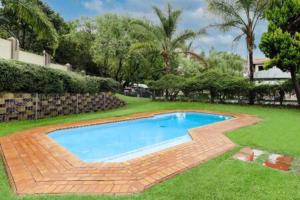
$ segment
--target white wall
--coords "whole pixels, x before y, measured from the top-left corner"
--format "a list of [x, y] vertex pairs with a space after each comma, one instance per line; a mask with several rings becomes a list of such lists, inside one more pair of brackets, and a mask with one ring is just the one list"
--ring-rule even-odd
[[30, 63], [38, 65], [44, 65], [45, 63], [44, 56], [42, 56], [31, 53], [23, 51], [19, 51], [19, 58], [18, 60], [23, 62]]
[[0, 58], [5, 59], [11, 59], [11, 50], [12, 46], [11, 45], [11, 41], [5, 40], [0, 38]]
[[68, 71], [69, 70], [67, 66], [63, 65], [62, 65], [51, 63], [49, 66], [50, 68], [64, 70], [64, 71]]
[[[45, 55], [39, 55], [32, 53], [20, 50], [19, 50], [14, 51], [18, 53], [18, 56], [15, 57], [16, 60], [21, 61], [27, 63], [34, 64], [44, 66], [46, 65]], [[12, 41], [3, 39], [0, 38], [0, 59], [12, 59]], [[58, 69], [66, 71], [70, 70], [68, 66], [58, 64], [50, 63], [50, 64], [46, 66], [54, 69]], [[15, 49], [20, 49], [18, 48], [17, 48]]]

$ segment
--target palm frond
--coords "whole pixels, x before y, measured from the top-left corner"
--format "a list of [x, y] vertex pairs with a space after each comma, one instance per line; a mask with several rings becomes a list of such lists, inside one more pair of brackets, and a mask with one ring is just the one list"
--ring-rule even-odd
[[205, 57], [196, 53], [192, 51], [184, 51], [183, 53], [187, 55], [189, 55], [194, 59], [195, 59], [205, 66], [207, 69], [209, 66], [209, 65]]
[[242, 33], [240, 34], [234, 38], [233, 42], [239, 42], [242, 37], [245, 36], [245, 33]]
[[206, 29], [213, 28], [217, 28], [224, 32], [226, 32], [233, 28], [241, 29], [244, 26], [240, 26], [240, 25], [239, 21], [227, 21], [225, 22], [216, 24], [212, 24], [207, 26]]
[[175, 32], [179, 21], [180, 15], [181, 17], [182, 11], [180, 10], [172, 10], [172, 8], [170, 4], [168, 4], [168, 35], [169, 37], [173, 35]]
[[7, 9], [14, 13], [19, 19], [23, 21], [27, 24], [31, 26], [35, 33], [41, 38], [47, 38], [51, 37], [52, 49], [56, 49], [58, 45], [58, 35], [53, 25], [49, 20], [47, 16], [43, 13], [42, 9], [34, 2], [36, 1], [22, 0], [3, 0], [4, 5], [4, 9]]
[[158, 47], [155, 43], [147, 42], [138, 42], [134, 44], [133, 44], [130, 49], [131, 52], [136, 52], [147, 53], [151, 53], [160, 51]]
[[161, 26], [165, 35], [167, 36], [168, 30], [168, 20], [162, 11], [163, 10], [161, 10], [157, 7], [154, 6], [153, 9], [155, 13], [159, 19]]
[[181, 45], [184, 44], [187, 40], [195, 38], [197, 35], [198, 34], [190, 30], [188, 30], [184, 31], [184, 32], [180, 34], [175, 38], [171, 41], [172, 45], [172, 49], [176, 49], [177, 48]]
[[241, 4], [238, 3], [239, 1], [218, 0], [205, 0], [209, 3], [208, 4], [210, 11], [220, 16], [221, 16], [222, 19], [224, 24], [227, 24], [227, 22], [234, 22], [245, 25], [246, 26], [247, 24], [240, 13], [240, 11], [244, 8], [242, 8]]
[[182, 11], [180, 10], [173, 10], [172, 6], [169, 3], [167, 6], [167, 12], [168, 13], [164, 14], [163, 11], [156, 7], [153, 7], [155, 13], [158, 17], [160, 21], [161, 26], [164, 31], [164, 34], [169, 38], [173, 37], [172, 36], [176, 31], [177, 26], [179, 21], [180, 15], [181, 17]]
[[135, 20], [131, 22], [131, 26], [136, 30], [134, 31], [133, 31], [137, 39], [143, 41], [158, 41], [162, 40], [163, 37], [164, 39], [164, 32], [157, 26], [155, 26], [149, 23], [146, 23], [142, 21], [138, 20]]

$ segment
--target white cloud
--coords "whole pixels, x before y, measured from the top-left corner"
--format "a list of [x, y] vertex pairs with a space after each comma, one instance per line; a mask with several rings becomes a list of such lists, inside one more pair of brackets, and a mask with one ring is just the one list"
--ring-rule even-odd
[[[152, 7], [155, 6], [162, 8], [163, 10], [169, 1], [173, 7], [177, 9], [181, 9], [183, 12], [179, 26], [180, 29], [184, 29], [188, 28], [197, 31], [219, 20], [219, 18], [213, 14], [209, 12], [205, 0], [127, 0], [123, 1], [113, 0], [86, 0], [82, 3], [86, 9], [94, 13], [94, 15], [104, 14], [109, 12], [119, 14], [148, 19], [154, 22], [158, 21], [157, 17], [154, 15]], [[200, 47], [198, 48], [207, 52], [213, 47], [218, 50], [225, 51], [231, 51], [246, 56], [246, 50], [245, 43], [242, 39], [239, 43], [233, 44], [233, 39], [238, 35], [239, 31], [235, 30], [225, 33], [215, 30], [210, 30], [208, 35], [200, 37], [194, 44]], [[266, 30], [266, 23], [257, 27], [257, 44], [259, 40], [262, 32]], [[262, 56], [260, 51], [256, 49], [257, 55]]]
[[102, 0], [89, 0], [91, 1], [87, 1], [83, 3], [84, 7], [89, 10], [94, 11], [98, 12], [96, 13], [101, 13], [103, 10], [103, 4]]
[[223, 44], [227, 45], [231, 45], [233, 43], [234, 37], [230, 34], [218, 34], [220, 35], [215, 35], [211, 36], [209, 35], [200, 37], [199, 41], [206, 45], [210, 45], [212, 46], [220, 44], [225, 45]]

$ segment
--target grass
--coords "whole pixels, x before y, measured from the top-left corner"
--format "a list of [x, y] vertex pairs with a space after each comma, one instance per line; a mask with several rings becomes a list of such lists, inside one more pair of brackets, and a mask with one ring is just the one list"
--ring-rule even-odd
[[[0, 162], [0, 200], [12, 200], [16, 199], [33, 200], [144, 200], [164, 200], [229, 199], [300, 199], [300, 175], [292, 172], [282, 172], [266, 168], [259, 165], [254, 165], [236, 161], [231, 159], [232, 154], [238, 150], [238, 148], [213, 160], [209, 161], [190, 170], [167, 181], [157, 185], [140, 194], [122, 197], [92, 196], [33, 196], [17, 197], [10, 189], [3, 165]], [[0, 124], [0, 136], [8, 135], [18, 131], [34, 127], [45, 125], [77, 121], [107, 117], [127, 115], [140, 112], [164, 110], [169, 109], [203, 109], [215, 111], [225, 111], [251, 114], [260, 117], [263, 121], [257, 125], [244, 128], [228, 133], [228, 137], [241, 146], [249, 146], [259, 148], [271, 152], [288, 154], [292, 156], [299, 157], [300, 151], [300, 111], [296, 109], [272, 108], [253, 106], [224, 105], [197, 103], [180, 103], [154, 102], [144, 99], [131, 98], [119, 96], [128, 102], [127, 106], [123, 108], [110, 111], [67, 116], [44, 119], [36, 121], [26, 121], [3, 123]]]

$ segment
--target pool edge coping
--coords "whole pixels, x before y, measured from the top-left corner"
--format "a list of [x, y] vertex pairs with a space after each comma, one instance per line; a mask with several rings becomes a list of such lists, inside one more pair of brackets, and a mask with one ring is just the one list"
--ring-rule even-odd
[[[135, 160], [146, 160], [153, 157], [159, 156], [167, 152], [175, 150], [180, 147], [181, 148], [190, 144], [197, 140], [197, 132], [204, 129], [222, 125], [222, 124], [230, 122], [234, 122], [241, 119], [250, 117], [254, 121], [244, 121], [243, 124], [233, 128], [228, 128], [224, 131], [221, 131], [220, 133], [229, 140], [224, 134], [239, 128], [256, 124], [262, 120], [255, 116], [244, 114], [237, 113], [212, 111], [197, 109], [171, 109], [173, 110], [168, 110], [153, 112], [136, 113], [130, 115], [114, 117], [84, 121], [77, 122], [73, 123], [73, 122], [61, 124], [44, 126], [39, 127], [22, 131], [12, 135], [6, 136], [0, 138], [1, 152], [6, 170], [9, 177], [10, 183], [17, 194], [52, 194], [52, 193], [26, 191], [24, 192], [18, 190], [18, 185], [15, 181], [13, 171], [12, 173], [10, 169], [11, 165], [7, 161], [5, 152], [2, 148], [4, 141], [8, 138], [16, 138], [20, 137], [24, 139], [29, 135], [32, 136], [37, 136], [46, 135], [51, 132], [67, 128], [72, 128], [88, 126], [106, 123], [146, 118], [149, 117], [160, 114], [165, 114], [175, 112], [198, 112], [210, 114], [233, 116], [234, 118], [227, 120], [203, 126], [190, 129], [188, 131], [191, 136], [193, 141], [176, 146], [157, 152], [151, 153], [150, 155], [146, 155], [140, 158], [137, 158], [117, 165], [124, 167], [134, 164]], [[100, 167], [116, 166], [116, 162], [111, 165], [106, 163], [85, 163], [79, 160], [75, 157], [75, 162], [74, 161], [74, 154], [73, 154], [67, 150], [67, 154], [72, 154], [63, 157], [66, 160], [71, 162], [69, 163], [77, 163], [73, 166], [80, 166], [89, 167], [93, 166]], [[212, 158], [207, 158], [193, 165], [190, 165], [183, 169], [177, 171], [161, 179], [154, 181], [141, 189], [137, 189], [137, 191], [133, 192], [125, 193], [129, 194], [141, 192], [150, 187], [167, 179], [176, 175]], [[231, 140], [231, 147], [216, 153], [213, 157], [220, 155], [233, 148], [236, 146]], [[123, 192], [118, 192], [98, 193], [95, 194], [123, 194]], [[91, 194], [88, 192], [78, 192], [78, 194]], [[58, 192], [57, 194], [63, 194], [66, 192]], [[61, 147], [58, 143], [56, 145]], [[70, 194], [77, 194], [76, 192]], [[64, 154], [65, 152], [59, 152]], [[51, 140], [51, 138], [47, 137]]]
[[[59, 146], [60, 146], [68, 153], [75, 157], [75, 158], [83, 163], [88, 164], [110, 163], [115, 164], [119, 164], [129, 162], [138, 158], [142, 157], [169, 149], [183, 144], [193, 142], [194, 138], [196, 137], [192, 134], [192, 130], [223, 122], [233, 120], [237, 118], [232, 115], [221, 115], [227, 117], [231, 117], [231, 118], [220, 121], [215, 122], [197, 127], [195, 127], [187, 129], [187, 134], [191, 137], [191, 141], [189, 141], [172, 146], [165, 148], [161, 150], [146, 154], [126, 161], [120, 162], [108, 162], [102, 161], [88, 162], [81, 159], [74, 153], [73, 153], [65, 147], [57, 142], [57, 141], [48, 135], [57, 131], [65, 130], [69, 129], [82, 128], [93, 126], [108, 124], [112, 124], [122, 122], [138, 120], [143, 119], [149, 119], [159, 115], [176, 113], [179, 112], [184, 112], [208, 114], [217, 116], [218, 115], [220, 116], [221, 114], [210, 113], [206, 112], [194, 111], [181, 110], [173, 111], [171, 110], [166, 112], [160, 113], [152, 113], [148, 116], [138, 117], [139, 118], [122, 119], [115, 121], [106, 122], [93, 124], [85, 125], [81, 126], [81, 125], [73, 127], [66, 127], [54, 130], [44, 133], [44, 134], [48, 136], [51, 141]], [[143, 148], [139, 149], [136, 150], [142, 150]]]

